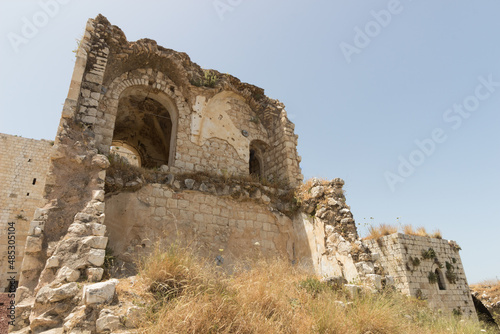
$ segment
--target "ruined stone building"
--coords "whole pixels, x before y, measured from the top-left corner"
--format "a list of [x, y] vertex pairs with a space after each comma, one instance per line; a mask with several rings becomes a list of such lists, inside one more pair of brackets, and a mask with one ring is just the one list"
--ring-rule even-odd
[[[101, 15], [88, 21], [77, 55], [71, 83], [54, 143], [2, 135], [1, 168], [4, 187], [1, 194], [2, 211], [0, 216], [2, 255], [0, 262], [3, 274], [9, 260], [5, 249], [9, 224], [16, 225], [17, 256], [14, 271], [17, 280], [15, 330], [29, 326], [35, 334], [51, 328], [62, 328], [69, 334], [74, 327], [95, 332], [95, 310], [90, 305], [100, 303], [89, 296], [93, 285], [102, 280], [105, 253], [113, 250], [119, 265], [114, 274], [123, 276], [132, 273], [134, 259], [150, 251], [155, 242], [187, 244], [225, 267], [256, 253], [269, 257], [280, 257], [296, 264], [306, 266], [321, 277], [338, 277], [352, 284], [367, 284], [376, 289], [393, 286], [409, 294], [427, 298], [437, 307], [450, 311], [460, 308], [461, 313], [474, 316], [474, 310], [458, 252], [444, 240], [422, 240], [398, 234], [384, 238], [382, 242], [364, 242], [358, 237], [353, 216], [345, 201], [342, 179], [323, 182], [314, 179], [302, 188], [300, 204], [294, 201], [295, 189], [303, 184], [294, 125], [289, 121], [283, 104], [264, 95], [263, 89], [243, 82], [230, 75], [200, 68], [185, 54], [161, 47], [148, 38], [129, 43], [122, 31]], [[421, 260], [420, 268], [406, 267], [408, 261], [430, 247], [436, 252], [430, 261]], [[444, 270], [434, 260], [453, 266], [454, 279], [447, 278]], [[1, 276], [0, 289], [10, 289], [5, 276]], [[436, 282], [427, 278], [430, 271], [440, 276]], [[88, 316], [76, 316], [84, 307]]]

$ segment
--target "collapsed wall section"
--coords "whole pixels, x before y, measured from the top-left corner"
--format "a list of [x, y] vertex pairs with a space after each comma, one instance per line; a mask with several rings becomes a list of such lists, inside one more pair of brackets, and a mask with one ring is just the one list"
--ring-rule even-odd
[[[29, 226], [29, 222], [33, 217], [34, 211], [43, 204], [43, 192], [46, 176], [49, 166], [49, 157], [52, 146], [51, 142], [44, 140], [37, 140], [4, 134], [0, 134], [0, 230], [0, 292], [8, 291], [10, 285], [19, 280], [19, 275], [24, 254], [24, 248]], [[15, 281], [9, 280], [11, 276], [15, 276]]]
[[379, 254], [379, 261], [384, 269], [394, 278], [397, 289], [408, 295], [427, 300], [430, 307], [443, 310], [450, 313], [463, 314], [470, 317], [477, 318], [476, 313], [459, 253], [460, 248], [455, 242], [442, 239], [397, 233], [373, 240], [365, 240], [364, 242], [373, 253]]

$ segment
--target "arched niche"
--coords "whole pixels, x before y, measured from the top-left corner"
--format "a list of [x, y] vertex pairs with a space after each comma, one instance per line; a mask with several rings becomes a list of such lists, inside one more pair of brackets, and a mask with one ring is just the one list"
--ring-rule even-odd
[[442, 272], [439, 268], [436, 268], [434, 272], [435, 273], [437, 278], [437, 282], [439, 290], [446, 290], [446, 287], [445, 280], [444, 276]]
[[267, 150], [268, 145], [264, 142], [260, 140], [254, 140], [250, 142], [249, 151], [249, 174], [254, 177], [261, 179], [266, 177], [265, 161], [264, 157]]
[[113, 141], [110, 148], [110, 153], [118, 155], [128, 163], [133, 166], [142, 167], [142, 159], [138, 150], [132, 146], [125, 142], [119, 141]]
[[136, 151], [141, 160], [141, 166], [148, 168], [155, 168], [164, 165], [173, 165], [175, 154], [175, 145], [177, 134], [177, 123], [178, 115], [176, 106], [166, 94], [160, 91], [153, 91], [149, 86], [132, 86], [124, 90], [120, 95], [118, 102], [118, 108], [112, 141], [117, 142], [126, 143]]

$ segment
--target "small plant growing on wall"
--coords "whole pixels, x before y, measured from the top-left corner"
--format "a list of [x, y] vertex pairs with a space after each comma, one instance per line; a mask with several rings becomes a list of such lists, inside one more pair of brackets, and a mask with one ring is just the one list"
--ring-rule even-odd
[[462, 312], [460, 308], [454, 308], [452, 312], [453, 315], [459, 317], [462, 315]]
[[428, 279], [429, 283], [434, 284], [438, 282], [438, 275], [435, 273], [431, 271], [428, 275]]
[[448, 262], [446, 262], [446, 270], [445, 275], [449, 282], [453, 284], [455, 284], [457, 279], [457, 275], [454, 271], [454, 268], [452, 264]]
[[201, 86], [213, 88], [217, 84], [218, 80], [218, 78], [216, 74], [209, 70], [204, 70], [204, 75], [202, 79], [198, 80], [191, 80], [191, 84], [198, 87], [202, 87]]
[[431, 259], [436, 258], [436, 254], [434, 250], [431, 248], [427, 249], [429, 250], [423, 251], [422, 252], [422, 258], [425, 259]]
[[420, 264], [420, 259], [417, 257], [414, 258], [410, 257], [410, 260], [412, 264], [414, 267], [418, 267]]
[[14, 217], [19, 220], [23, 220], [27, 221], [27, 219], [23, 214], [19, 214]]
[[258, 116], [253, 116], [250, 118], [250, 122], [252, 122], [256, 124], [257, 124], [261, 121], [260, 120]]

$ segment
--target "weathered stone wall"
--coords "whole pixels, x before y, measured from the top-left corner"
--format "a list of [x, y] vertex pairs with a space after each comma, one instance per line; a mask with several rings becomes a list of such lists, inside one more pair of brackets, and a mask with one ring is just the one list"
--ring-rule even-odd
[[[461, 313], [467, 316], [477, 317], [462, 263], [460, 258], [458, 245], [452, 241], [434, 238], [397, 233], [388, 236], [382, 237], [377, 240], [365, 240], [364, 242], [372, 252], [380, 255], [379, 261], [384, 269], [394, 278], [397, 289], [406, 294], [427, 300], [431, 307], [449, 312]], [[436, 277], [436, 270], [440, 278]]]
[[167, 185], [154, 184], [145, 186], [136, 192], [124, 192], [106, 197], [106, 225], [109, 236], [109, 246], [118, 259], [130, 263], [139, 256], [150, 251], [152, 245], [159, 241], [169, 244], [176, 242], [194, 249], [205, 256], [215, 258], [222, 255], [225, 265], [231, 265], [236, 259], [253, 258], [258, 256], [273, 257], [277, 256], [291, 261], [295, 260], [293, 250], [298, 242], [295, 237], [292, 220], [280, 212], [254, 200], [247, 199], [243, 201], [234, 199], [229, 196], [220, 196], [193, 190], [176, 191]]
[[[120, 28], [111, 25], [104, 17], [100, 16], [94, 20], [89, 20], [82, 45], [88, 49], [89, 57], [95, 53], [95, 60], [89, 60], [83, 78], [80, 102], [73, 115], [95, 134], [96, 144], [101, 151], [107, 153], [113, 141], [118, 139], [132, 146], [143, 155], [143, 161], [148, 161], [152, 144], [162, 149], [168, 157], [163, 162], [156, 161], [157, 165], [168, 165], [171, 172], [206, 172], [239, 176], [249, 175], [250, 150], [253, 142], [260, 145], [261, 176], [269, 179], [278, 180], [291, 187], [298, 185], [302, 179], [297, 151], [297, 137], [294, 133], [294, 126], [287, 118], [283, 104], [265, 96], [260, 88], [240, 82], [237, 78], [214, 71], [205, 71], [191, 61], [187, 55], [158, 46], [154, 41], [146, 39], [129, 43]], [[159, 132], [155, 143], [149, 139], [136, 140], [160, 129], [160, 121], [167, 119], [172, 125]], [[117, 128], [124, 129], [128, 125], [137, 125], [128, 136], [122, 132], [117, 139]], [[125, 99], [131, 99], [137, 102], [132, 111], [123, 108]], [[151, 109], [151, 104], [159, 103], [167, 112], [159, 113], [158, 109]], [[214, 83], [210, 85], [204, 81], [208, 73], [214, 77]], [[149, 110], [146, 102], [150, 102]]]
[[[9, 284], [8, 278], [12, 277], [11, 271], [18, 281], [20, 269], [24, 254], [24, 248], [29, 226], [29, 222], [33, 217], [34, 211], [44, 203], [42, 196], [49, 164], [49, 156], [52, 146], [49, 141], [29, 139], [0, 133], [0, 251], [0, 292], [4, 292]], [[10, 260], [15, 262], [9, 263], [9, 255], [11, 256]], [[15, 253], [8, 253], [14, 249]], [[11, 239], [9, 244], [9, 236]]]

